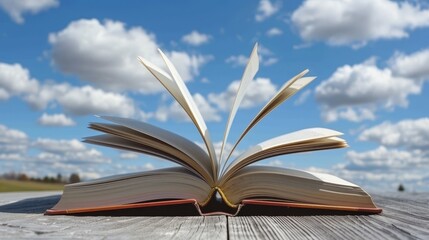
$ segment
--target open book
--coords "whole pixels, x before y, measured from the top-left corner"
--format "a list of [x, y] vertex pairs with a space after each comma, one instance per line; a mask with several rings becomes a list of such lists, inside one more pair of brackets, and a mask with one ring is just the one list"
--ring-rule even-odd
[[233, 160], [232, 153], [240, 142], [253, 127], [278, 106], [312, 81], [315, 77], [304, 77], [308, 70], [303, 71], [286, 82], [250, 122], [235, 142], [231, 151], [225, 152], [225, 145], [237, 111], [249, 85], [258, 71], [259, 63], [256, 43], [251, 54], [243, 75], [226, 124], [220, 155], [216, 155], [210, 135], [205, 122], [192, 97], [175, 67], [161, 50], [158, 50], [165, 63], [168, 73], [143, 58], [139, 57], [140, 63], [162, 84], [181, 106], [196, 126], [204, 142], [204, 149], [195, 143], [179, 135], [144, 122], [119, 117], [103, 116], [104, 123], [91, 123], [89, 127], [105, 134], [85, 138], [84, 142], [150, 155], [174, 162], [181, 166], [176, 167], [115, 176], [79, 183], [66, 185], [60, 201], [51, 209], [47, 210], [45, 214], [70, 214], [127, 209], [136, 209], [175, 205], [180, 206], [188, 204], [194, 205], [200, 214], [237, 214], [244, 205], [253, 206], [263, 205], [293, 208], [322, 209], [369, 213], [378, 213], [382, 210], [377, 208], [368, 194], [357, 185], [331, 175], [276, 167], [252, 165], [251, 164], [270, 157], [287, 154], [347, 147], [346, 141], [340, 138], [341, 132], [323, 128], [310, 128], [279, 136], [260, 143], [246, 150]]

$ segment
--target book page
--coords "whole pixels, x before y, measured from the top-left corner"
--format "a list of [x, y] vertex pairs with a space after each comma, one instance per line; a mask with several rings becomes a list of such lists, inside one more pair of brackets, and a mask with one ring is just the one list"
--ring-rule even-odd
[[153, 148], [128, 140], [113, 135], [107, 134], [93, 136], [87, 137], [82, 141], [84, 142], [97, 145], [109, 147], [127, 151], [132, 151], [157, 157], [161, 159], [170, 161], [178, 164], [195, 173], [196, 175], [201, 176], [202, 179], [206, 179], [199, 172], [195, 170], [195, 167], [190, 165], [188, 162], [181, 159], [176, 156], [170, 154], [159, 149]]
[[[181, 158], [190, 162], [194, 162], [195, 169], [201, 169], [201, 167], [210, 174], [210, 180], [214, 180], [214, 179], [211, 173], [211, 162], [206, 152], [196, 144], [179, 135], [174, 133], [143, 122], [125, 118], [118, 117], [102, 116], [101, 118], [120, 125], [129, 129], [120, 129], [114, 126], [110, 127], [111, 131], [115, 130], [121, 134], [128, 134], [127, 138], [138, 142], [145, 141], [146, 144], [152, 144], [151, 146], [162, 150], [167, 151], [171, 154], [179, 156], [180, 154], [185, 155]], [[101, 128], [107, 124], [94, 124], [97, 126], [102, 127]], [[102, 131], [104, 129], [96, 129]], [[119, 133], [111, 133], [117, 135]], [[137, 132], [129, 131], [133, 130]]]
[[217, 160], [215, 152], [207, 126], [190, 93], [174, 66], [170, 61], [163, 53], [162, 51], [158, 49], [170, 72], [171, 73], [171, 77], [151, 63], [145, 59], [139, 56], [140, 61], [164, 86], [170, 93], [178, 102], [182, 107], [194, 123], [203, 139], [204, 142], [209, 153], [212, 169], [213, 174], [215, 179], [217, 176]]
[[333, 137], [341, 136], [342, 133], [330, 129], [320, 128], [310, 128], [279, 136], [260, 143], [244, 152], [233, 161], [225, 170], [222, 175], [222, 182], [233, 174], [234, 172], [243, 167], [256, 161], [276, 155], [280, 155], [290, 153], [327, 149], [347, 146], [346, 142], [342, 139]]
[[342, 206], [360, 208], [376, 208], [369, 195], [358, 186], [347, 181], [329, 174], [317, 173], [292, 169], [268, 166], [247, 166], [240, 170], [230, 179], [222, 185], [220, 187], [229, 200], [233, 204], [237, 204], [246, 199], [263, 199], [266, 201], [282, 201], [302, 203], [320, 204], [334, 206]]
[[220, 165], [223, 166], [222, 156], [224, 148], [228, 138], [229, 132], [239, 106], [245, 95], [246, 90], [256, 74], [259, 68], [259, 59], [257, 51], [259, 45], [256, 43], [253, 49], [246, 67], [244, 72], [237, 92], [236, 97], [231, 109], [228, 119], [222, 143], [221, 152], [219, 157], [220, 159]]
[[55, 209], [69, 210], [76, 209], [90, 210], [90, 208], [105, 207], [130, 204], [151, 201], [161, 201], [169, 199], [194, 199], [200, 203], [205, 202], [211, 191], [211, 187], [202, 179], [182, 167], [174, 167], [136, 173], [126, 174], [99, 179], [86, 182], [65, 185], [64, 192], [59, 202], [52, 208]]
[[228, 160], [237, 146], [248, 132], [261, 120], [278, 106], [292, 96], [301, 89], [313, 81], [316, 78], [314, 77], [301, 78], [309, 71], [304, 69], [304, 71], [295, 76], [283, 85], [282, 87], [269, 101], [260, 111], [249, 124], [242, 133], [238, 139], [233, 146], [226, 160]]

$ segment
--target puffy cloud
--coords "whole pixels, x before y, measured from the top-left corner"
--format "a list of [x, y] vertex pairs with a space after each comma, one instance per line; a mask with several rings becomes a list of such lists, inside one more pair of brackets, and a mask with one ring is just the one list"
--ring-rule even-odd
[[[89, 148], [77, 139], [65, 140], [60, 140], [41, 138], [34, 140], [30, 139], [25, 132], [15, 129], [10, 129], [3, 125], [0, 125], [0, 166], [10, 164], [8, 168], [29, 173], [36, 171], [36, 173], [47, 172], [51, 174], [55, 174], [59, 171], [65, 173], [82, 172], [82, 165], [89, 166], [96, 164], [104, 164], [112, 161], [94, 148]], [[14, 165], [17, 161], [21, 162], [18, 165]], [[41, 168], [40, 164], [44, 165]]]
[[339, 176], [357, 183], [370, 190], [376, 190], [382, 188], [388, 190], [395, 190], [401, 182], [407, 189], [413, 191], [425, 191], [429, 190], [429, 152], [428, 148], [429, 132], [429, 118], [421, 118], [419, 119], [407, 119], [395, 123], [385, 122], [367, 129], [360, 134], [359, 140], [364, 141], [373, 141], [381, 144], [374, 149], [360, 152], [354, 150], [347, 152], [346, 156], [347, 162], [336, 165], [332, 170], [333, 173]]
[[33, 146], [34, 146], [44, 151], [55, 153], [82, 151], [86, 149], [85, 145], [80, 141], [76, 139], [68, 140], [59, 140], [43, 138], [40, 138], [35, 141], [34, 140]]
[[105, 157], [102, 153], [97, 150], [93, 148], [89, 148], [80, 141], [76, 139], [66, 140], [63, 139], [59, 140], [53, 139], [39, 138], [32, 143], [32, 146], [40, 150], [40, 153], [35, 157], [34, 161], [41, 163], [48, 163], [59, 162], [73, 164], [84, 164], [105, 163], [109, 163], [111, 160]]
[[273, 3], [268, 0], [260, 0], [257, 10], [257, 12], [255, 16], [255, 20], [259, 22], [263, 21], [273, 15], [277, 12], [278, 12], [281, 6], [282, 5], [278, 2], [273, 4]]
[[73, 115], [102, 114], [116, 114], [122, 116], [131, 116], [145, 114], [136, 108], [133, 100], [124, 94], [117, 93], [95, 88], [91, 86], [72, 86], [67, 83], [60, 83], [52, 82], [40, 83], [38, 80], [31, 77], [29, 71], [25, 68], [18, 64], [14, 64], [0, 63], [0, 99], [5, 100], [15, 95], [20, 96], [32, 107], [39, 110], [47, 108], [49, 104], [58, 104], [62, 107], [64, 111]]
[[266, 32], [267, 37], [268, 36], [271, 37], [278, 36], [283, 34], [283, 31], [278, 28], [274, 27], [270, 29]]
[[116, 114], [122, 116], [132, 116], [138, 113], [138, 111], [132, 99], [123, 94], [106, 91], [89, 86], [75, 87], [65, 83], [61, 84], [50, 83], [43, 85], [37, 93], [31, 94], [26, 97], [26, 101], [32, 106], [37, 109], [43, 109], [47, 107], [49, 103], [59, 103], [66, 113], [74, 115], [103, 114]]
[[[90, 82], [102, 88], [116, 91], [129, 90], [134, 91], [138, 90], [144, 93], [153, 93], [163, 91], [162, 85], [136, 60], [137, 55], [141, 55], [158, 66], [164, 66], [164, 63], [157, 51], [159, 46], [156, 40], [155, 35], [140, 27], [136, 27], [126, 28], [125, 24], [119, 21], [108, 20], [101, 22], [96, 19], [81, 19], [72, 22], [64, 29], [56, 33], [49, 34], [49, 41], [52, 46], [52, 61], [61, 71], [79, 76], [81, 80]], [[199, 67], [211, 59], [211, 56], [195, 55], [191, 55], [184, 52], [173, 51], [165, 53], [175, 65], [185, 81], [190, 80], [199, 73]]]
[[204, 44], [209, 42], [212, 37], [210, 35], [198, 32], [198, 31], [195, 30], [187, 34], [182, 37], [182, 41], [190, 45], [197, 46]]
[[5, 126], [0, 124], [0, 155], [1, 155], [0, 159], [4, 159], [11, 158], [11, 159], [20, 158], [22, 152], [26, 151], [28, 147], [28, 142], [29, 140], [27, 134], [19, 130], [15, 129], [11, 129]]
[[429, 80], [429, 69], [427, 64], [429, 61], [429, 49], [423, 49], [425, 50], [418, 51], [409, 55], [404, 54], [399, 52], [394, 55], [389, 61], [390, 67], [395, 74], [406, 77], [421, 80]]
[[383, 146], [379, 146], [379, 147], [373, 150], [362, 152], [351, 151], [347, 152], [347, 159], [349, 160], [348, 164], [344, 166], [345, 169], [352, 170], [370, 171], [375, 170], [397, 168], [402, 168], [417, 167], [429, 163], [429, 158], [426, 153], [420, 150], [415, 149], [410, 151], [395, 149], [389, 149]]
[[50, 115], [46, 113], [42, 113], [44, 114], [38, 119], [39, 124], [47, 126], [72, 126], [76, 124], [72, 119], [63, 114], [54, 114]]
[[346, 119], [352, 121], [361, 121], [367, 119], [374, 119], [376, 111], [381, 108], [390, 110], [396, 107], [408, 107], [408, 96], [421, 93], [422, 83], [409, 78], [394, 75], [391, 69], [387, 68], [381, 69], [377, 67], [374, 60], [371, 59], [363, 63], [351, 66], [347, 65], [338, 68], [328, 79], [324, 81], [316, 88], [315, 93], [317, 99], [322, 105], [322, 115], [326, 121], [335, 121], [339, 119]]
[[122, 159], [134, 159], [138, 158], [141, 154], [140, 154], [134, 152], [124, 151], [120, 153], [119, 157]]
[[5, 100], [12, 96], [33, 93], [38, 91], [39, 85], [38, 81], [30, 77], [29, 71], [21, 66], [20, 64], [9, 64], [0, 62], [0, 100]]
[[80, 88], [74, 87], [70, 88], [64, 95], [57, 97], [58, 102], [62, 105], [66, 112], [77, 115], [86, 115], [96, 113], [114, 113], [118, 114], [122, 116], [131, 116], [135, 114], [135, 108], [132, 99], [123, 95], [110, 92], [106, 92], [100, 89], [96, 89], [90, 86], [78, 87]]
[[301, 37], [307, 41], [324, 41], [332, 45], [353, 45], [357, 47], [365, 45], [368, 41], [382, 39], [396, 39], [408, 37], [409, 31], [418, 28], [429, 26], [429, 9], [423, 9], [418, 5], [414, 5], [407, 1], [400, 2], [388, 0], [329, 0], [325, 1], [311, 0], [306, 0], [298, 9], [294, 11], [291, 18], [292, 22], [297, 28]]
[[[257, 78], [251, 82], [249, 86], [245, 96], [240, 106], [240, 107], [245, 108], [250, 108], [261, 104], [266, 102], [271, 97], [276, 93], [277, 87], [272, 83], [270, 79], [266, 78]], [[211, 93], [208, 95], [208, 99], [211, 103], [215, 104], [218, 108], [224, 111], [228, 111], [232, 105], [239, 87], [240, 81], [233, 81], [224, 92], [218, 93]]]
[[409, 119], [400, 121], [396, 123], [386, 122], [367, 129], [362, 132], [359, 137], [359, 140], [366, 141], [374, 141], [385, 146], [394, 147], [413, 149], [429, 149], [429, 118], [422, 118], [418, 119]]
[[229, 57], [225, 60], [226, 63], [231, 64], [232, 64], [233, 67], [244, 66], [246, 65], [248, 61], [248, 57], [244, 55], [233, 55]]
[[55, 7], [59, 5], [59, 0], [21, 0], [17, 1], [9, 0], [0, 0], [0, 7], [10, 15], [10, 16], [15, 22], [20, 24], [24, 23], [24, 19], [22, 15], [28, 12], [35, 14], [44, 10]]
[[[169, 119], [174, 119], [180, 121], [191, 121], [187, 114], [179, 104], [176, 100], [171, 105], [167, 106], [163, 106], [159, 107], [155, 113], [153, 114], [156, 119], [160, 121], [166, 121]], [[193, 95], [193, 97], [195, 102], [205, 121], [208, 122], [212, 121], [217, 122], [221, 121], [221, 117], [217, 109], [212, 106], [201, 94], [197, 93]]]
[[427, 192], [429, 189], [429, 168], [425, 167], [404, 169], [403, 168], [395, 169], [392, 168], [388, 169], [383, 168], [379, 169], [365, 170], [349, 170], [347, 165], [338, 165], [333, 169], [327, 171], [330, 173], [355, 183], [362, 187], [367, 191], [374, 192], [386, 191], [390, 192], [394, 191], [398, 188], [399, 184], [404, 184], [406, 191], [412, 192], [417, 191], [422, 191]]

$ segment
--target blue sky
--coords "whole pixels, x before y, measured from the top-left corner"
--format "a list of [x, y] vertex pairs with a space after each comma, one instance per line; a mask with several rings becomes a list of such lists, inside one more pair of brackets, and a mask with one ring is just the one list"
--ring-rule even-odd
[[273, 112], [251, 131], [237, 149], [242, 151], [250, 146], [284, 133], [311, 127], [326, 127], [341, 131], [351, 147], [346, 149], [293, 155], [264, 160], [264, 164], [332, 173], [372, 190], [394, 190], [399, 183], [404, 183], [406, 188], [413, 191], [427, 190], [429, 183], [429, 122], [428, 113], [429, 45], [429, 4], [425, 1], [354, 0], [304, 1], [159, 1], [105, 1], [101, 2], [48, 0], [40, 1], [0, 1], [0, 172], [25, 172], [34, 176], [80, 173], [85, 179], [170, 166], [167, 161], [84, 144], [79, 140], [97, 133], [86, 128], [88, 123], [97, 120], [94, 114], [130, 117], [145, 121], [183, 135], [196, 142], [202, 142], [197, 131], [167, 93], [139, 63], [135, 57], [142, 56], [157, 64], [161, 63], [155, 49], [160, 48], [172, 59], [201, 109], [215, 142], [221, 142], [230, 104], [254, 42], [259, 42], [260, 67], [233, 125], [229, 141], [233, 141], [257, 112], [284, 82], [307, 67], [311, 76], [317, 76], [316, 80]]

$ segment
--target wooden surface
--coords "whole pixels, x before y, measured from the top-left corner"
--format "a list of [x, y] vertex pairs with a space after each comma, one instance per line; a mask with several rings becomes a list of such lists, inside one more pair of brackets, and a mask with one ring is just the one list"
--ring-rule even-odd
[[218, 240], [227, 239], [429, 239], [429, 193], [412, 194], [408, 193], [395, 193], [379, 195], [373, 195], [376, 204], [385, 210], [381, 215], [358, 216], [354, 215], [285, 216], [257, 216], [235, 217], [216, 216], [204, 217], [106, 217], [47, 216], [42, 213], [58, 201], [60, 192], [26, 192], [24, 193], [0, 193], [0, 239], [38, 238], [69, 239], [179, 239], [214, 239]]

